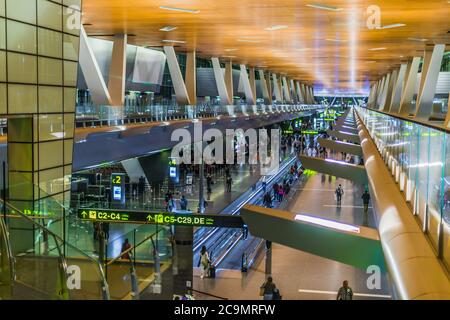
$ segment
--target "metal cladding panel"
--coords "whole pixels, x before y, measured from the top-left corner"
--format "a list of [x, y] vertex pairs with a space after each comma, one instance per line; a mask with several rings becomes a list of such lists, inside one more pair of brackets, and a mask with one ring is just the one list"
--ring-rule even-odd
[[346, 162], [319, 158], [303, 156], [299, 156], [300, 160], [302, 164], [305, 168], [338, 177], [350, 180], [360, 184], [366, 185], [368, 181], [367, 175], [364, 166], [357, 165], [345, 163]]
[[321, 147], [325, 147], [336, 151], [343, 152], [359, 156], [363, 156], [361, 146], [356, 145], [328, 139], [318, 138], [318, 142]]
[[[250, 205], [246, 205], [241, 210], [241, 215], [248, 226], [250, 233], [255, 236], [296, 249], [353, 266], [364, 270], [373, 265], [377, 265], [383, 270], [385, 269], [383, 253], [377, 231], [373, 229], [363, 227], [359, 227], [360, 233], [342, 231], [310, 223], [295, 220], [295, 213]], [[313, 213], [307, 215], [314, 217]]]
[[[151, 123], [147, 126], [141, 126], [138, 128], [128, 127], [124, 130], [111, 132], [92, 133], [82, 137], [75, 137], [74, 151], [73, 170], [75, 172], [85, 169], [85, 168], [107, 162], [120, 161], [132, 158], [146, 155], [150, 153], [173, 148], [179, 141], [171, 141], [171, 135], [174, 130], [180, 128], [186, 128], [193, 135], [194, 126], [191, 120], [184, 121], [175, 121], [166, 126]], [[241, 116], [236, 118], [206, 119], [202, 121], [204, 130], [213, 127], [224, 133], [226, 129], [239, 129], [260, 128], [267, 125], [280, 122], [286, 120], [291, 120], [298, 117], [299, 113], [287, 113], [285, 114], [276, 114], [265, 117], [250, 115], [252, 116]]]
[[333, 136], [341, 140], [344, 140], [360, 144], [360, 139], [358, 135], [356, 134], [346, 133], [346, 131], [342, 130], [343, 131], [329, 130], [328, 129], [327, 133], [329, 136]]

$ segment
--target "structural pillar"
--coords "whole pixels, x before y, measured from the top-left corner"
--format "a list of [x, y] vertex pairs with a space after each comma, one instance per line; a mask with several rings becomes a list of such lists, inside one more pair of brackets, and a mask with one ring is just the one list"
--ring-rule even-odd
[[408, 116], [411, 110], [411, 103], [414, 96], [418, 70], [421, 58], [419, 57], [414, 57], [410, 63], [409, 70], [406, 80], [401, 100], [400, 105], [399, 114], [406, 116]]
[[196, 105], [197, 101], [196, 75], [196, 51], [186, 52], [186, 65], [185, 84], [189, 99], [191, 105]]
[[[261, 70], [258, 70], [261, 83], [263, 97], [266, 104], [271, 104], [272, 102], [272, 98], [270, 93], [269, 95], [269, 88], [268, 90], [267, 80], [266, 82], [264, 71], [260, 69]], [[270, 84], [270, 81], [269, 82]]]
[[274, 72], [272, 75], [272, 76], [275, 100], [279, 103], [282, 102], [283, 99], [282, 98], [281, 92], [278, 79], [277, 80], [277, 76]]
[[213, 57], [212, 59], [211, 57], [213, 67], [214, 77], [215, 75], [216, 86], [218, 90], [218, 93], [220, 97], [221, 105], [227, 105], [229, 101], [228, 100], [228, 94], [226, 85], [224, 75], [221, 68], [219, 59], [215, 57]]
[[170, 74], [172, 81], [173, 87], [175, 92], [176, 98], [177, 103], [182, 106], [191, 105], [186, 86], [179, 65], [174, 48], [173, 46], [164, 46], [164, 51], [166, 55]]
[[234, 102], [234, 97], [233, 78], [233, 74], [232, 61], [230, 60], [225, 63], [225, 81], [228, 97], [228, 104], [233, 106]]
[[[442, 61], [445, 50], [445, 44], [439, 44], [435, 45], [426, 69], [422, 71], [422, 78], [421, 83], [423, 83], [422, 91], [418, 93], [418, 98], [416, 103], [416, 107], [415, 118], [428, 121], [433, 111], [433, 102], [436, 91], [436, 87], [438, 79]], [[424, 65], [425, 67], [425, 60]]]
[[246, 98], [247, 105], [254, 105], [256, 102], [255, 98], [253, 94], [253, 90], [252, 90], [248, 75], [246, 66], [242, 64], [240, 65], [241, 75], [241, 80], [243, 85]]
[[394, 113], [398, 113], [400, 105], [400, 101], [402, 93], [405, 76], [407, 68], [407, 64], [403, 63], [405, 64], [402, 64], [399, 71], [398, 70], [398, 75], [393, 89], [390, 107], [389, 112]]
[[111, 98], [111, 102], [112, 106], [118, 106], [123, 107], [124, 105], [126, 86], [126, 58], [127, 38], [126, 34], [114, 35], [112, 56], [109, 73], [108, 90]]

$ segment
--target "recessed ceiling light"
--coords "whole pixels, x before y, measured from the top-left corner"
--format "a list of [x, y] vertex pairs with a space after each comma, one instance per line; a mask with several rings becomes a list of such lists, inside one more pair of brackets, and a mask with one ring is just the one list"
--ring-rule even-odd
[[162, 40], [162, 42], [171, 43], [184, 43], [182, 44], [186, 43], [186, 41], [174, 40]]
[[424, 42], [428, 41], [428, 39], [422, 38], [415, 38], [411, 37], [409, 38], [408, 39], [408, 40], [417, 41]]
[[388, 25], [380, 27], [380, 29], [387, 29], [401, 27], [406, 26], [406, 24], [400, 23], [396, 23], [394, 24]]
[[377, 51], [386, 50], [386, 48], [384, 47], [380, 47], [376, 48], [372, 48], [368, 49], [370, 51]]
[[171, 26], [166, 26], [162, 28], [158, 30], [161, 30], [159, 31], [169, 32], [177, 29], [177, 27]]
[[223, 55], [222, 58], [236, 58], [236, 56], [227, 55]]
[[196, 14], [201, 13], [199, 12], [201, 11], [197, 10], [188, 9], [180, 8], [171, 7], [163, 6], [158, 7], [161, 9], [175, 11], [183, 12], [188, 13]]
[[253, 43], [257, 43], [261, 42], [260, 40], [256, 40], [244, 39], [239, 39], [236, 41], [241, 42], [246, 42]]
[[346, 42], [346, 40], [338, 39], [334, 39], [329, 38], [325, 39], [326, 41], [339, 42]]
[[227, 52], [231, 52], [239, 50], [235, 48], [231, 48], [230, 49], [226, 49], [223, 51]]
[[289, 27], [285, 25], [274, 25], [272, 26], [264, 29], [267, 31], [274, 31], [279, 30], [286, 29]]
[[344, 9], [342, 8], [331, 6], [326, 5], [322, 4], [314, 3], [312, 4], [306, 4], [305, 6], [314, 8], [323, 10], [336, 11], [341, 11]]

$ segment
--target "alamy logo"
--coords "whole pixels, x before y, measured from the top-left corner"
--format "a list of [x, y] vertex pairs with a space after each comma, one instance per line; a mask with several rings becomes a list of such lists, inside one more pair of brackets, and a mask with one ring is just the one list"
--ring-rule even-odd
[[[171, 141], [180, 141], [172, 150], [171, 157], [177, 159], [177, 163], [192, 164], [245, 164], [248, 157], [248, 164], [255, 165], [260, 164], [261, 174], [265, 175], [278, 169], [280, 158], [279, 152], [280, 142], [280, 129], [274, 129], [270, 130], [270, 138], [267, 129], [249, 129], [245, 131], [242, 129], [225, 129], [225, 138], [221, 130], [213, 128], [208, 129], [203, 132], [202, 122], [201, 121], [194, 124], [194, 135], [192, 136], [189, 130], [182, 128], [174, 130], [171, 136]], [[192, 144], [194, 147], [192, 153]], [[268, 149], [270, 144], [270, 152]]]
[[376, 290], [374, 289], [380, 290], [381, 288], [381, 268], [376, 265], [372, 265], [367, 268], [366, 273], [371, 276], [369, 276], [366, 282], [367, 288], [370, 290]]
[[367, 8], [366, 13], [368, 17], [366, 21], [367, 28], [371, 30], [376, 29], [380, 29], [381, 27], [381, 9], [379, 6], [375, 5], [371, 5]]
[[81, 20], [82, 16], [81, 9], [78, 5], [72, 5], [66, 8], [66, 17], [67, 15], [66, 22], [66, 28], [69, 30], [79, 30], [81, 27]]
[[66, 282], [68, 290], [77, 290], [81, 289], [81, 270], [79, 266], [75, 265], [71, 265], [67, 267], [67, 282]]

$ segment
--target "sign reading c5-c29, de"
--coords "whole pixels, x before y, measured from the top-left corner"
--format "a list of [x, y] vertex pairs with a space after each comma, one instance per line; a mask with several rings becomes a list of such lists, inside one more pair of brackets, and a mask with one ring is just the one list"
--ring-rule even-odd
[[78, 219], [100, 222], [104, 222], [121, 223], [125, 222], [141, 224], [161, 224], [185, 226], [212, 227], [218, 227], [241, 228], [244, 224], [242, 219], [240, 216], [223, 214], [219, 215], [176, 214], [174, 213], [149, 212], [139, 211], [115, 210], [105, 209], [78, 209]]

